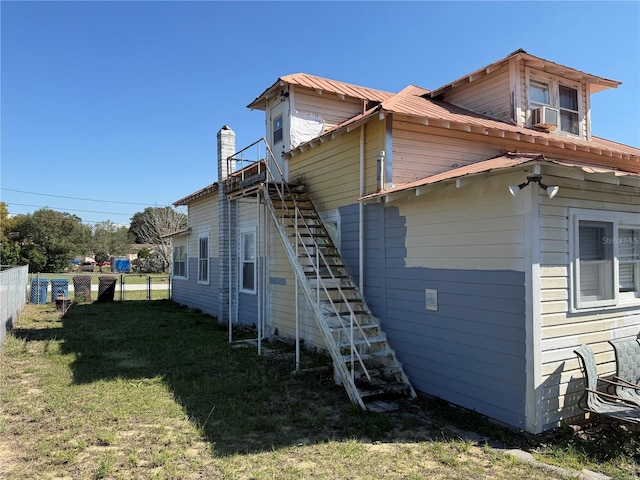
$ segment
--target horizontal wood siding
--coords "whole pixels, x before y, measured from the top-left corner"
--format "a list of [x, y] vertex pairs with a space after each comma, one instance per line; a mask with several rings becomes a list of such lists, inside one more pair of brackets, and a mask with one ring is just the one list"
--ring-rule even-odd
[[398, 184], [410, 182], [432, 175], [446, 171], [452, 168], [484, 160], [499, 154], [501, 149], [500, 145], [480, 144], [474, 139], [450, 136], [440, 136], [431, 134], [432, 130], [428, 127], [404, 121], [393, 120], [393, 153], [392, 157], [393, 165], [393, 183]]
[[[283, 247], [274, 225], [269, 220], [268, 229], [268, 242], [267, 263], [268, 267], [267, 286], [267, 326], [270, 332], [282, 337], [294, 339], [296, 335], [296, 316], [295, 275], [289, 259]], [[309, 307], [301, 288], [299, 290], [298, 309], [299, 315], [299, 336], [307, 343], [324, 349], [324, 343], [312, 312]]]
[[322, 118], [325, 124], [325, 131], [344, 121], [353, 117], [358, 114], [362, 113], [363, 109], [362, 101], [350, 98], [341, 99], [334, 94], [329, 93], [319, 94], [317, 92], [295, 87], [294, 88], [294, 109], [300, 113], [312, 113], [319, 114]]
[[[435, 248], [438, 238], [443, 249], [463, 235], [450, 233], [437, 236], [442, 222], [429, 223], [432, 215], [438, 216], [438, 197], [427, 195], [384, 207], [380, 204], [367, 206], [365, 211], [367, 247], [365, 251], [365, 297], [375, 316], [381, 319], [383, 328], [416, 389], [477, 411], [512, 425], [524, 425], [525, 379], [525, 296], [523, 272], [490, 268], [496, 261], [486, 261], [484, 269], [464, 269], [464, 262], [449, 257], [446, 262], [452, 268], [437, 268], [441, 260], [428, 254], [416, 258], [413, 252], [419, 247], [421, 237]], [[474, 237], [474, 241], [458, 249], [470, 257], [481, 257], [487, 246], [499, 241], [500, 231], [491, 236]], [[347, 242], [356, 242], [357, 226], [348, 226], [358, 220], [353, 207], [341, 210], [342, 232]], [[452, 223], [469, 221], [463, 204], [452, 198], [453, 205], [448, 214]], [[438, 311], [426, 310], [425, 288], [438, 291]], [[345, 259], [350, 266], [357, 263], [356, 249], [344, 246]], [[508, 231], [522, 229], [522, 219], [514, 219]], [[519, 239], [514, 245], [501, 247], [507, 257], [510, 248], [517, 250], [521, 248]], [[499, 206], [487, 200], [487, 212]], [[503, 215], [503, 210], [496, 212], [495, 217]], [[511, 212], [511, 216], [518, 217], [518, 212]], [[522, 264], [519, 260], [509, 264]]]
[[596, 355], [599, 373], [604, 375], [615, 373], [615, 357], [608, 340], [624, 337], [637, 337], [640, 332], [640, 307], [632, 307], [573, 313], [569, 311], [570, 297], [573, 293], [570, 275], [570, 260], [569, 231], [571, 227], [569, 208], [578, 208], [640, 214], [640, 189], [621, 185], [602, 184], [589, 180], [587, 173], [585, 181], [556, 177], [548, 174], [544, 176], [545, 183], [560, 186], [560, 192], [551, 200], [541, 190], [539, 211], [540, 215], [541, 289], [541, 359], [542, 383], [538, 387], [542, 390], [543, 408], [543, 423], [547, 428], [554, 427], [558, 422], [582, 413], [577, 403], [583, 392], [583, 375], [574, 349], [584, 343], [591, 345]]
[[210, 284], [206, 285], [198, 283], [198, 258], [189, 258], [187, 268], [190, 273], [188, 279], [173, 279], [172, 288], [172, 300], [175, 302], [217, 317], [219, 314], [219, 304], [217, 292], [218, 285], [214, 282], [218, 277], [218, 257], [211, 257], [209, 264], [209, 276], [211, 280]]
[[342, 135], [334, 140], [313, 148], [301, 155], [293, 157], [289, 162], [290, 177], [294, 183], [299, 181], [307, 185], [308, 190], [314, 203], [319, 211], [331, 210], [346, 204], [351, 204], [358, 198], [359, 190], [359, 155], [360, 137], [358, 130]]
[[482, 77], [478, 80], [455, 87], [444, 94], [442, 100], [482, 114], [506, 121], [510, 121], [511, 117], [510, 108], [510, 94], [509, 71], [508, 63], [498, 70]]
[[[218, 231], [219, 225], [217, 195], [212, 194], [194, 201], [188, 205], [188, 222], [191, 230], [186, 239], [187, 253], [187, 279], [181, 279], [177, 278], [173, 280], [172, 299], [178, 303], [194, 308], [215, 316], [219, 316], [219, 287], [218, 282], [219, 274], [218, 243], [219, 245]], [[199, 233], [209, 232], [209, 284], [198, 284], [198, 243]], [[182, 241], [178, 237], [173, 243], [177, 244]]]
[[[405, 256], [404, 261], [408, 267], [425, 267], [442, 269], [501, 270], [525, 271], [524, 249], [524, 220], [522, 203], [514, 202], [507, 185], [520, 182], [521, 174], [503, 174], [476, 180], [459, 188], [454, 184], [433, 187], [433, 192], [417, 197], [411, 195], [396, 202], [402, 214], [393, 222], [401, 222], [406, 218], [406, 225], [391, 225], [395, 229], [386, 236], [391, 242], [397, 236], [402, 242], [400, 254]], [[387, 249], [394, 248], [391, 244]]]

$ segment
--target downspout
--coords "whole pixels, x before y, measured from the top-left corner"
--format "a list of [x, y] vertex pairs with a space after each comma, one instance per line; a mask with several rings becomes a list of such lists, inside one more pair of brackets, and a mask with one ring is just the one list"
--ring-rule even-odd
[[264, 267], [261, 264], [261, 258], [262, 237], [261, 239], [262, 231], [261, 218], [260, 214], [261, 200], [260, 194], [257, 195], [256, 210], [257, 221], [256, 248], [256, 262], [258, 270], [256, 277], [258, 281], [258, 307], [257, 330], [257, 352], [259, 356], [262, 354], [262, 317], [263, 313], [262, 306], [263, 291], [262, 272]]
[[[359, 202], [359, 250], [358, 254], [359, 258], [359, 289], [364, 298], [364, 202]], [[359, 198], [363, 197], [365, 192], [364, 174], [365, 150], [365, 125], [361, 125], [360, 130], [359, 169], [360, 170], [359, 189]]]
[[232, 340], [232, 295], [233, 297], [232, 286], [233, 282], [232, 281], [232, 253], [231, 243], [232, 239], [231, 226], [231, 199], [227, 196], [228, 208], [228, 254], [228, 293], [229, 291], [228, 300], [228, 313], [229, 317], [228, 322], [228, 340], [231, 344]]

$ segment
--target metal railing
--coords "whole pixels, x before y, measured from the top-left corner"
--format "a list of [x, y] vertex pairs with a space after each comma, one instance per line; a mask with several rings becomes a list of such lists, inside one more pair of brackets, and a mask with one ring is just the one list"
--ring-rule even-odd
[[28, 266], [10, 267], [7, 268], [3, 266], [0, 272], [0, 351], [1, 353], [6, 332], [11, 329], [16, 318], [26, 303], [26, 299], [28, 270]]

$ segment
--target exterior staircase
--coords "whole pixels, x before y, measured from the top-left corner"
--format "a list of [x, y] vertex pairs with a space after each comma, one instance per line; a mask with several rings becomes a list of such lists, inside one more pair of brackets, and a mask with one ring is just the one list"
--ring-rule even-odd
[[260, 189], [270, 215], [275, 224], [300, 286], [312, 310], [326, 346], [332, 358], [335, 370], [351, 401], [368, 410], [384, 410], [387, 399], [401, 396], [414, 398], [416, 394], [388, 342], [379, 322], [372, 314], [358, 288], [352, 279], [339, 253], [304, 187], [281, 182], [262, 182]]

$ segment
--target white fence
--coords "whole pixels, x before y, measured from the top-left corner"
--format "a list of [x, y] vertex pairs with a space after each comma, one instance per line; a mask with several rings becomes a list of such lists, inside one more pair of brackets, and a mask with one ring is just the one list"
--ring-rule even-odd
[[28, 266], [22, 266], [18, 267], [8, 268], [0, 271], [0, 352], [2, 351], [2, 347], [6, 333], [12, 326], [15, 319], [25, 305], [26, 301]]

